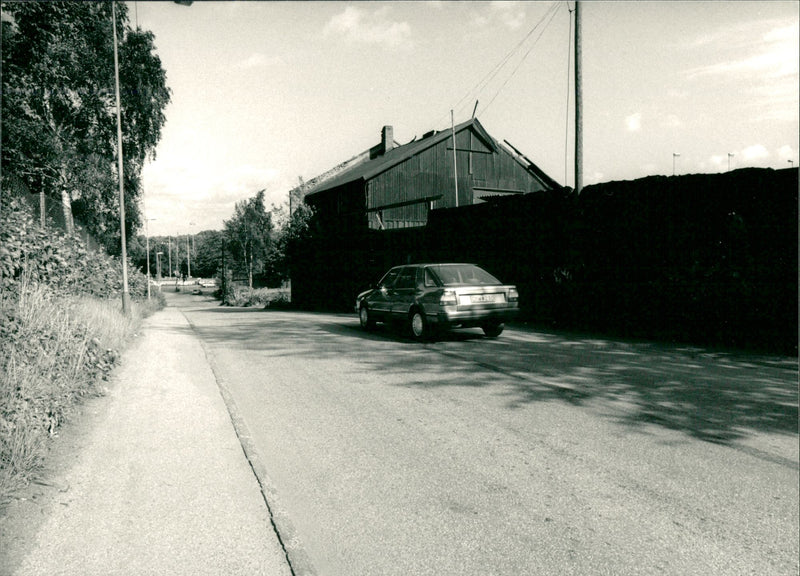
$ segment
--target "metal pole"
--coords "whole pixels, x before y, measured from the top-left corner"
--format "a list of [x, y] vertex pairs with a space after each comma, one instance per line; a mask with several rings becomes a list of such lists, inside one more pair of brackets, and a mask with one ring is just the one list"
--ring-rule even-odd
[[190, 258], [190, 239], [188, 234], [187, 236], [187, 279], [191, 277]]
[[150, 280], [150, 262], [149, 241], [149, 237], [148, 220], [145, 215], [146, 241], [146, 250], [147, 254], [146, 265], [147, 287], [147, 297], [149, 301], [151, 297]]
[[168, 276], [172, 276], [173, 275], [172, 270], [173, 272], [171, 261], [171, 236], [168, 236], [168, 262], [169, 266], [168, 271]]
[[456, 135], [454, 127], [454, 118], [453, 111], [451, 108], [451, 124], [453, 143], [454, 172], [455, 192], [455, 207], [459, 207], [458, 184], [457, 178], [456, 147]]
[[120, 100], [119, 77], [118, 47], [116, 21], [115, 1], [112, 1], [112, 17], [115, 77], [115, 90], [117, 113], [118, 166], [119, 191], [121, 244], [122, 278], [123, 283], [122, 302], [123, 314], [130, 314], [130, 296], [128, 284], [127, 257], [126, 241], [125, 218], [124, 183], [123, 160], [122, 138], [121, 117], [121, 104]]
[[582, 90], [581, 69], [582, 53], [580, 1], [576, 1], [575, 6], [575, 114], [575, 192], [579, 194], [583, 186], [583, 153], [582, 130]]

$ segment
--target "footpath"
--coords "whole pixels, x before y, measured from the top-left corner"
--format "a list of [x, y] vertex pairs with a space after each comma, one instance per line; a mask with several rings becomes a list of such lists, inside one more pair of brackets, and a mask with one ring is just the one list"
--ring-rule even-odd
[[[0, 519], [0, 576], [61, 575], [244, 575], [289, 576], [291, 572], [257, 480], [243, 450], [203, 349], [180, 310], [169, 306], [146, 320], [137, 341], [127, 350], [115, 372], [106, 397], [91, 401], [91, 422], [72, 454], [73, 460], [47, 480], [47, 494], [11, 505], [10, 522]], [[27, 517], [36, 529], [19, 530]]]

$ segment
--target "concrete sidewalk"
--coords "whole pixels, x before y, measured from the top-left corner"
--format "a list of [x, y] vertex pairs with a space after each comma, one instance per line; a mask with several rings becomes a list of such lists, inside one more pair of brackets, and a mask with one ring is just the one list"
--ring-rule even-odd
[[99, 415], [73, 465], [59, 475], [55, 506], [50, 506], [27, 555], [12, 566], [0, 561], [0, 573], [20, 576], [49, 574], [92, 575], [288, 575], [292, 573], [274, 530], [261, 490], [242, 448], [201, 345], [179, 309], [168, 307], [146, 320], [138, 341], [124, 355]]

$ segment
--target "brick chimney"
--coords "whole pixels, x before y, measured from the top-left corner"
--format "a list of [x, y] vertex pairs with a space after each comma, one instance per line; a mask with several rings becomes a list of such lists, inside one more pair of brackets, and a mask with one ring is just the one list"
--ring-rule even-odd
[[381, 154], [384, 154], [394, 148], [393, 127], [391, 126], [383, 126], [381, 133]]

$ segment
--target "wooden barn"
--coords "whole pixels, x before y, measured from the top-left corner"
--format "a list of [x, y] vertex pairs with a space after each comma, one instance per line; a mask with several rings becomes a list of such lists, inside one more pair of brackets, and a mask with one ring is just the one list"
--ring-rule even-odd
[[[392, 126], [385, 126], [381, 132], [381, 143], [307, 183], [305, 201], [314, 208], [321, 225], [355, 233], [367, 230], [388, 230], [426, 226], [431, 209], [469, 206], [494, 196], [520, 194], [559, 188], [558, 184], [508, 143], [502, 144], [489, 135], [477, 119], [473, 119], [455, 126], [453, 130], [431, 131], [404, 145], [395, 145]], [[455, 132], [455, 155], [453, 151], [453, 132]]]

